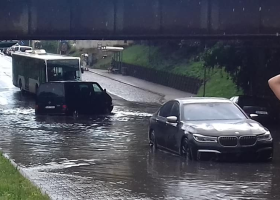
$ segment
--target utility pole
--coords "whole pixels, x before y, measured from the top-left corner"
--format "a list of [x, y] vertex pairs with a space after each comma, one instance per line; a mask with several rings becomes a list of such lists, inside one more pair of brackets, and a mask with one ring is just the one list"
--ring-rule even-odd
[[150, 39], [148, 42], [148, 61], [150, 65]]
[[204, 83], [203, 90], [203, 97], [205, 97], [206, 93], [206, 77], [207, 79], [206, 74], [206, 67], [204, 64], [204, 76], [203, 85]]
[[[204, 63], [204, 73], [203, 88], [203, 97], [207, 96], [206, 95], [206, 87], [207, 75], [206, 66]], [[205, 52], [207, 50], [207, 46], [205, 43], [204, 50]]]

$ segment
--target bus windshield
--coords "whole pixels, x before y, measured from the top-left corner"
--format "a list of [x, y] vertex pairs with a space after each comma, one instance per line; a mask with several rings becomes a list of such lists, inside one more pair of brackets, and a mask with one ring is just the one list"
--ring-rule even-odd
[[79, 60], [77, 59], [73, 59], [69, 60], [48, 60], [47, 63], [47, 67], [48, 81], [54, 81], [73, 80], [78, 80], [80, 79], [80, 75]]

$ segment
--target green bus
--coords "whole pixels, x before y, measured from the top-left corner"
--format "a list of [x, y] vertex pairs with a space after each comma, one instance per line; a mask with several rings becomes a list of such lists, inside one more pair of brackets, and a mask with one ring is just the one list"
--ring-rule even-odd
[[12, 73], [13, 85], [20, 88], [21, 92], [26, 91], [32, 93], [37, 93], [37, 90], [40, 84], [47, 82], [56, 81], [81, 81], [81, 72], [82, 74], [80, 63], [80, 57], [74, 57], [64, 56], [56, 54], [50, 54], [41, 49], [42, 50], [36, 50], [24, 52], [17, 52], [12, 55]]

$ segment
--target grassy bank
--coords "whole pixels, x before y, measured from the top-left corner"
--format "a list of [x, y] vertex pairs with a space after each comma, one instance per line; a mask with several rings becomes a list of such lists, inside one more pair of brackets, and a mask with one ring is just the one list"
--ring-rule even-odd
[[[204, 77], [204, 62], [194, 58], [196, 56], [189, 56], [185, 54], [180, 49], [173, 51], [168, 51], [168, 49], [153, 46], [149, 47], [144, 45], [133, 45], [133, 46], [126, 48], [123, 53], [123, 62], [131, 64], [139, 65], [145, 67], [151, 67], [160, 70], [169, 71], [167, 72], [203, 79]], [[207, 71], [206, 96], [216, 96], [229, 98], [235, 95], [242, 94], [242, 91], [238, 90], [232, 79], [226, 71], [222, 68], [215, 68]], [[198, 92], [198, 96], [203, 96], [203, 87], [202, 85]]]
[[18, 172], [18, 170], [14, 168], [10, 162], [5, 158], [1, 155], [0, 156], [0, 199], [6, 200], [45, 200], [49, 199], [47, 195], [42, 195], [39, 189], [34, 186]]

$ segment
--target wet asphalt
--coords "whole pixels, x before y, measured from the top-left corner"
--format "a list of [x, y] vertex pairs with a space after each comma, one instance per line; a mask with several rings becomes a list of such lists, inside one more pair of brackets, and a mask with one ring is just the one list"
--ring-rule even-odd
[[159, 107], [160, 96], [131, 87], [97, 75], [87, 73], [83, 76], [88, 80], [96, 80], [109, 91], [112, 91], [115, 106], [112, 115], [93, 117], [80, 116], [79, 118], [68, 117], [46, 116], [36, 117], [34, 111], [34, 97], [30, 95], [22, 96], [18, 89], [12, 85], [11, 75], [11, 59], [0, 55], [0, 147], [2, 152], [6, 153], [31, 177], [32, 181], [41, 186], [54, 199], [193, 199], [197, 200], [220, 199], [228, 199], [232, 200], [243, 199], [280, 199], [280, 189], [279, 128], [271, 128], [275, 143], [274, 159], [272, 163], [226, 162], [212, 162], [204, 161], [196, 162], [186, 161], [178, 156], [160, 151], [153, 152], [148, 145], [147, 135], [148, 119]]

